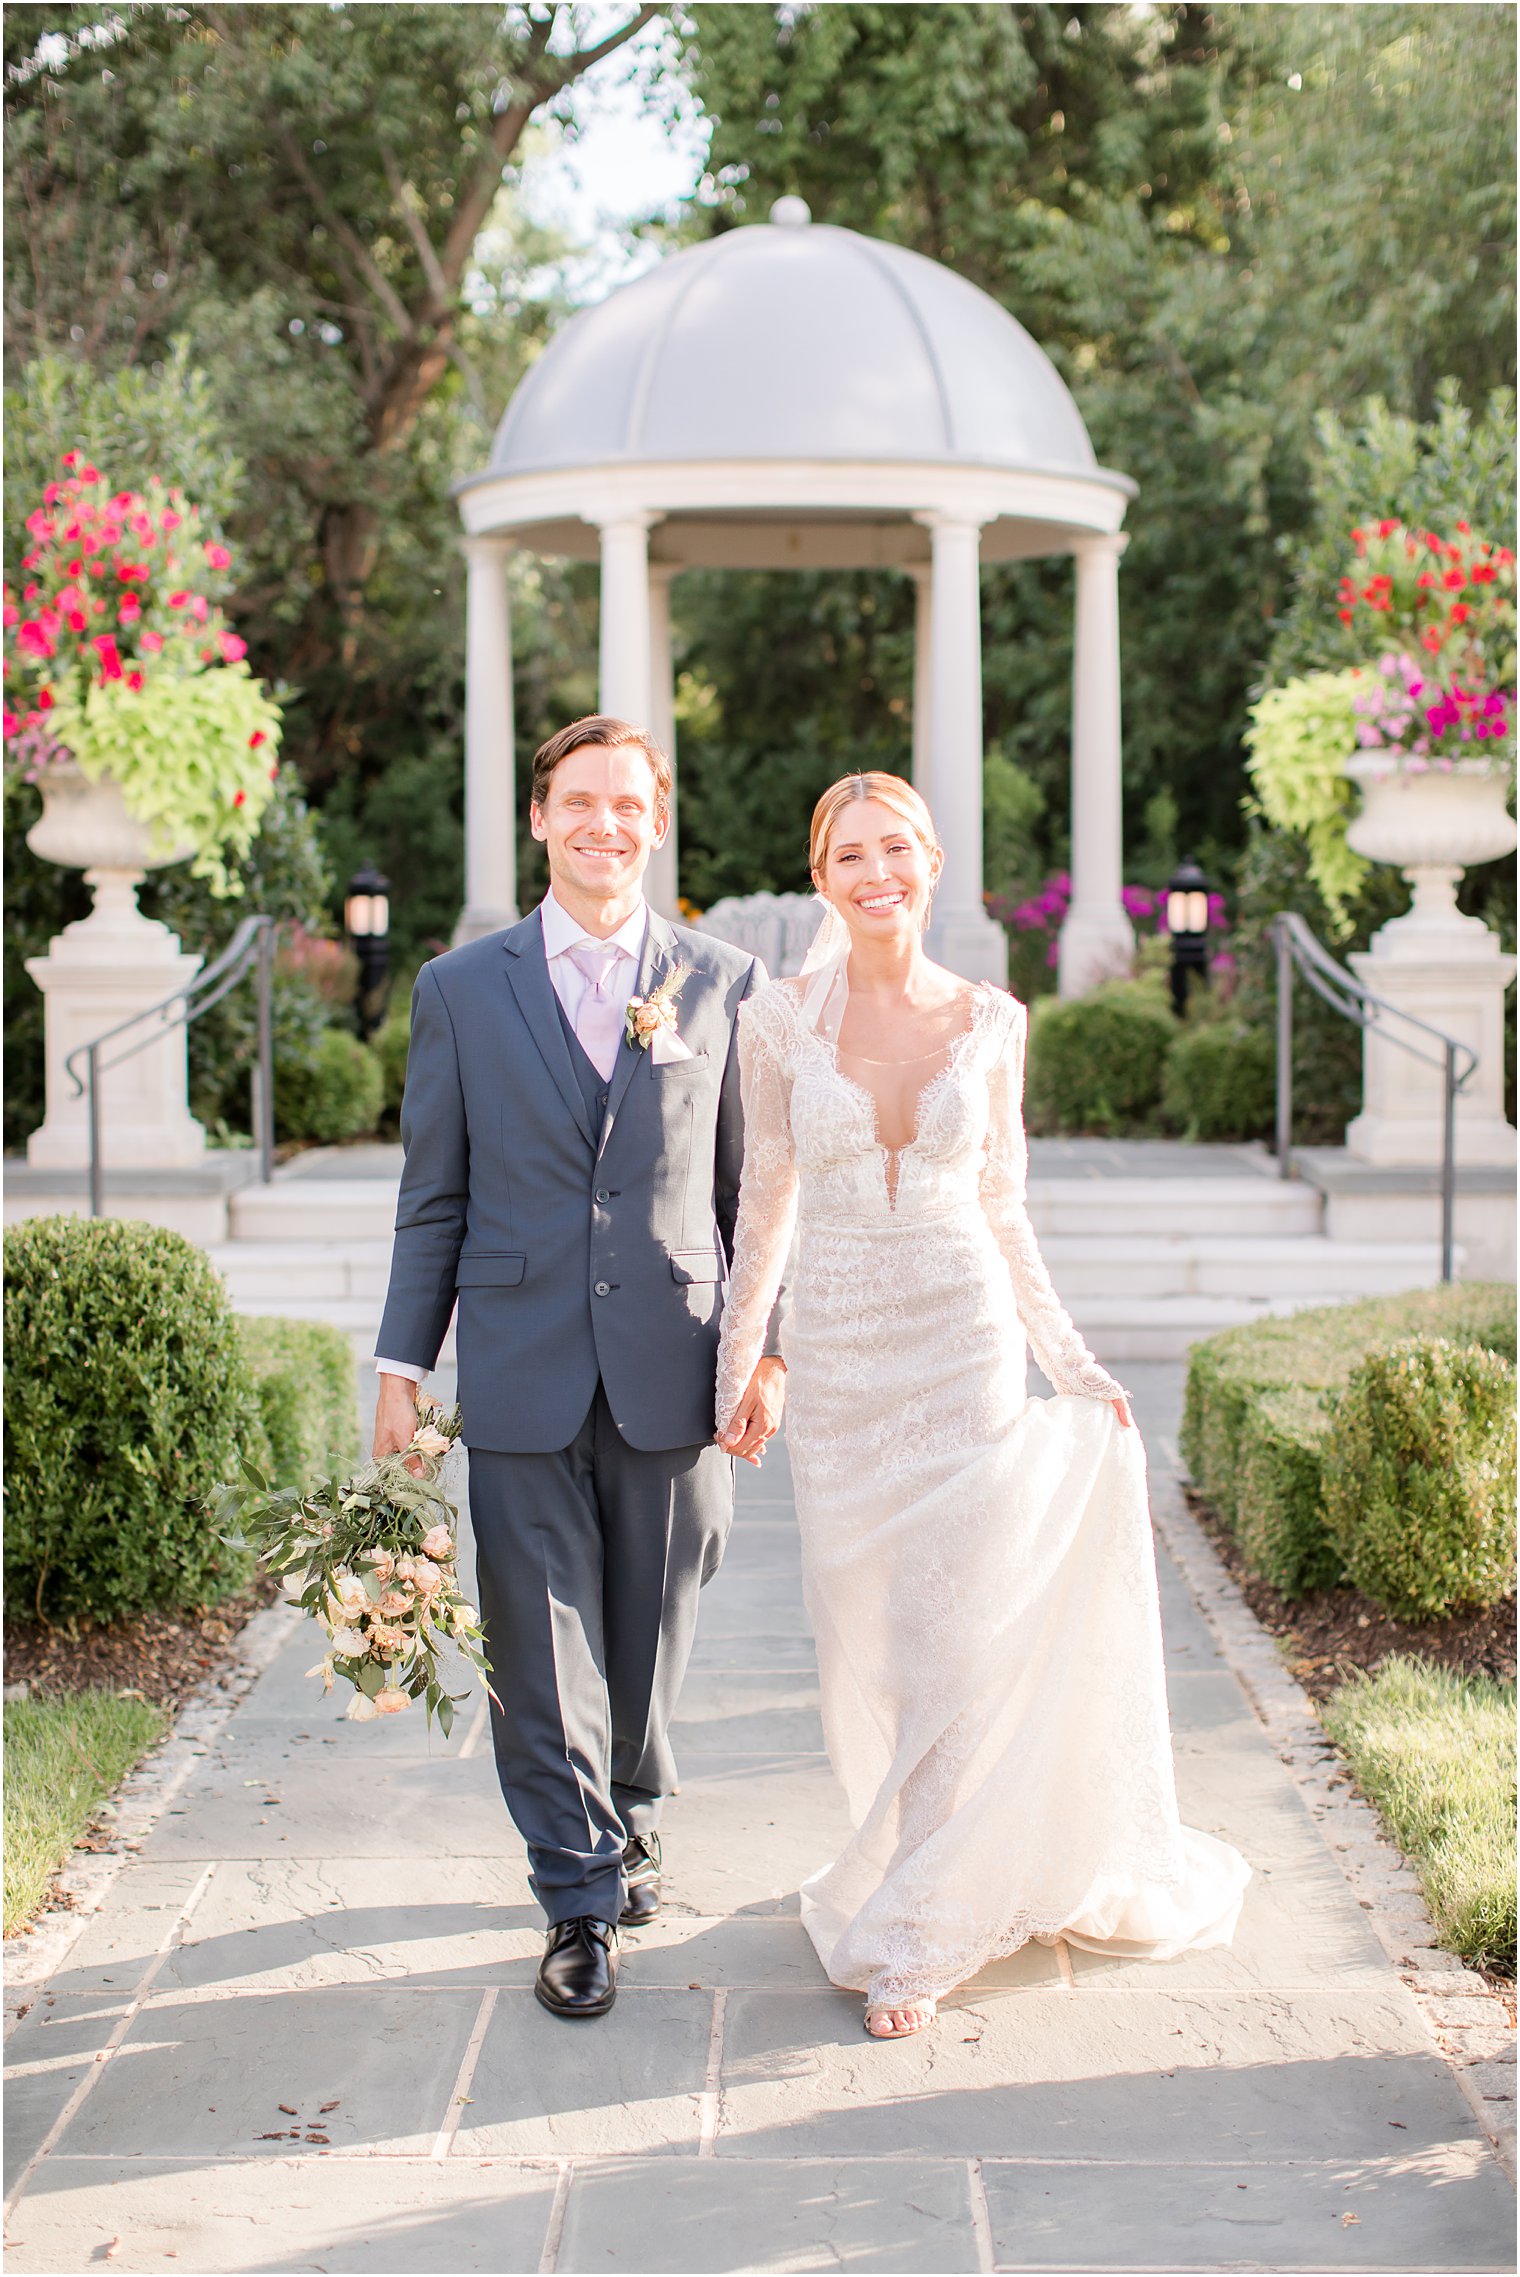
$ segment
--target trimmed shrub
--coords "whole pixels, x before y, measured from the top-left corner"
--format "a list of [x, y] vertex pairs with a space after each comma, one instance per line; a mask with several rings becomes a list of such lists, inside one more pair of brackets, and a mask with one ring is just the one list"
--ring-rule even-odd
[[[1248, 1511], [1251, 1543], [1273, 1561], [1263, 1569], [1290, 1598], [1333, 1578], [1330, 1549], [1313, 1549], [1309, 1477], [1324, 1439], [1309, 1410], [1324, 1405], [1326, 1427], [1332, 1403], [1368, 1352], [1417, 1333], [1513, 1355], [1515, 1328], [1514, 1290], [1504, 1283], [1461, 1283], [1248, 1323], [1191, 1347], [1179, 1444], [1194, 1481], [1224, 1523], [1244, 1540]], [[1272, 1411], [1258, 1422], [1259, 1410], [1279, 1395], [1311, 1395]], [[1247, 1480], [1248, 1437], [1252, 1459]]]
[[1114, 1133], [1148, 1126], [1159, 1104], [1164, 1060], [1176, 1033], [1176, 1022], [1156, 987], [1148, 983], [1110, 982], [1075, 1000], [1042, 999], [1031, 1009], [1026, 1104], [1030, 1129], [1048, 1133]]
[[10, 1501], [4, 1540], [4, 1580], [13, 1617], [112, 1619], [152, 1608], [185, 1610], [214, 1600], [246, 1580], [251, 1561], [220, 1542], [204, 1507], [213, 1485], [227, 1477], [241, 1449], [262, 1456], [264, 1440], [233, 1315], [222, 1282], [203, 1252], [177, 1233], [138, 1222], [63, 1217], [33, 1220], [6, 1232], [4, 1322]]
[[298, 1487], [314, 1476], [351, 1471], [359, 1457], [355, 1364], [349, 1337], [330, 1324], [270, 1317], [241, 1317], [236, 1325], [259, 1405], [269, 1451], [269, 1468], [276, 1485]]
[[1233, 1019], [1221, 1019], [1186, 1027], [1175, 1034], [1168, 1050], [1163, 1078], [1161, 1105], [1165, 1119], [1192, 1140], [1244, 1140], [1261, 1135], [1271, 1127], [1275, 1100], [1274, 1044], [1264, 1032]]
[[1344, 1576], [1341, 1553], [1326, 1531], [1321, 1493], [1321, 1464], [1330, 1418], [1321, 1395], [1298, 1388], [1262, 1395], [1247, 1409], [1240, 1436], [1240, 1464], [1236, 1498], [1235, 1531], [1249, 1565], [1291, 1599], [1337, 1582]]
[[1411, 1337], [1368, 1355], [1339, 1396], [1323, 1450], [1322, 1485], [1325, 1521], [1355, 1585], [1398, 1617], [1417, 1620], [1498, 1602], [1514, 1585], [1516, 1459], [1515, 1370], [1497, 1354], [1439, 1339]]
[[323, 1144], [338, 1144], [374, 1132], [380, 1115], [384, 1086], [381, 1062], [371, 1048], [346, 1031], [330, 1027], [317, 1036], [309, 1055], [276, 1062], [275, 1085], [276, 1125], [281, 1137], [313, 1140]]
[[396, 1001], [374, 1037], [372, 1047], [380, 1062], [383, 1085], [383, 1113], [387, 1124], [394, 1123], [399, 1117], [403, 1096], [410, 1041], [410, 1003], [409, 993]]

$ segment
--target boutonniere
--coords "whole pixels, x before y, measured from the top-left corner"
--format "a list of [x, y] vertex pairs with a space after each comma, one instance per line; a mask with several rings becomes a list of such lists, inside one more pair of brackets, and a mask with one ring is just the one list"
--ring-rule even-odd
[[692, 968], [677, 966], [658, 987], [645, 997], [632, 997], [628, 1004], [625, 1026], [626, 1041], [631, 1047], [651, 1053], [657, 1063], [691, 1057], [690, 1051], [676, 1032], [676, 1000]]

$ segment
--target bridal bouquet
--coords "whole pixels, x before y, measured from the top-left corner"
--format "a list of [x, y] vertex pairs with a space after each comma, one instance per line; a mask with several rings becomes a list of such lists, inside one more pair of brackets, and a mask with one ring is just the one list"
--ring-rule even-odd
[[309, 1674], [323, 1676], [325, 1693], [338, 1677], [355, 1687], [347, 1718], [360, 1721], [401, 1711], [420, 1697], [447, 1737], [462, 1693], [450, 1693], [439, 1675], [439, 1655], [450, 1645], [485, 1682], [489, 1671], [477, 1611], [461, 1592], [457, 1572], [456, 1512], [438, 1484], [443, 1464], [459, 1434], [461, 1417], [418, 1400], [418, 1425], [406, 1450], [365, 1464], [345, 1481], [323, 1477], [304, 1489], [277, 1489], [244, 1457], [241, 1480], [217, 1487], [211, 1506], [225, 1542], [252, 1550], [326, 1633], [328, 1650]]

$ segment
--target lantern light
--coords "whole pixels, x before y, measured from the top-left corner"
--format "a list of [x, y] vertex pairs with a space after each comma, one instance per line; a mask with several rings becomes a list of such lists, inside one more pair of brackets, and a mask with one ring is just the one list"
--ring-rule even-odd
[[390, 955], [388, 941], [390, 881], [368, 862], [351, 876], [345, 900], [345, 926], [357, 954], [360, 971], [355, 1016], [361, 1039], [368, 1040], [383, 1018], [389, 982]]

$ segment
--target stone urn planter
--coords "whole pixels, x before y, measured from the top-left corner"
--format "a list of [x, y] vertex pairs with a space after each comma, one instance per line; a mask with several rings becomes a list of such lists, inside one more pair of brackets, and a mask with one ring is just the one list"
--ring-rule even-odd
[[[142, 916], [136, 892], [146, 872], [189, 857], [194, 842], [153, 852], [148, 830], [130, 814], [118, 784], [108, 779], [93, 782], [72, 762], [50, 765], [39, 782], [44, 813], [27, 833], [27, 845], [43, 859], [83, 870], [94, 899], [90, 915], [65, 927], [42, 957], [28, 959], [27, 970], [46, 999], [47, 1118], [27, 1142], [30, 1163], [75, 1171], [89, 1160], [88, 1099], [65, 1064], [72, 1053], [139, 1014], [162, 1004], [196, 976], [203, 959], [185, 952], [170, 927]], [[101, 1074], [101, 1102], [106, 1161], [115, 1168], [171, 1168], [200, 1160], [205, 1134], [189, 1113], [184, 1023], [170, 1016], [162, 1036]]]
[[1361, 810], [1347, 827], [1347, 843], [1367, 858], [1401, 868], [1414, 889], [1414, 908], [1393, 925], [1418, 931], [1482, 928], [1480, 921], [1459, 915], [1454, 891], [1464, 868], [1512, 853], [1517, 843], [1517, 825], [1506, 809], [1511, 767], [1474, 760], [1457, 762], [1449, 771], [1434, 767], [1418, 772], [1400, 770], [1382, 752], [1361, 750], [1346, 762], [1344, 771], [1361, 792]]
[[[1482, 920], [1459, 912], [1454, 894], [1465, 868], [1513, 852], [1518, 829], [1506, 806], [1512, 766], [1476, 760], [1457, 761], [1450, 770], [1400, 771], [1382, 751], [1360, 750], [1346, 762], [1344, 771], [1362, 793], [1361, 810], [1346, 828], [1349, 845], [1370, 859], [1399, 867], [1413, 888], [1413, 906], [1374, 935], [1369, 951], [1349, 959], [1362, 981], [1381, 998], [1469, 1046], [1480, 1062], [1457, 1101], [1457, 1162], [1507, 1166], [1516, 1160], [1516, 1136], [1503, 1111], [1503, 999], [1516, 964]], [[1440, 1161], [1443, 1100], [1441, 1069], [1393, 1041], [1395, 1033], [1414, 1034], [1395, 1021], [1386, 1034], [1369, 1028], [1364, 1041], [1364, 1110], [1347, 1129], [1346, 1144], [1352, 1155], [1377, 1164], [1434, 1166]], [[1439, 1046], [1426, 1037], [1420, 1049], [1439, 1055]]]

